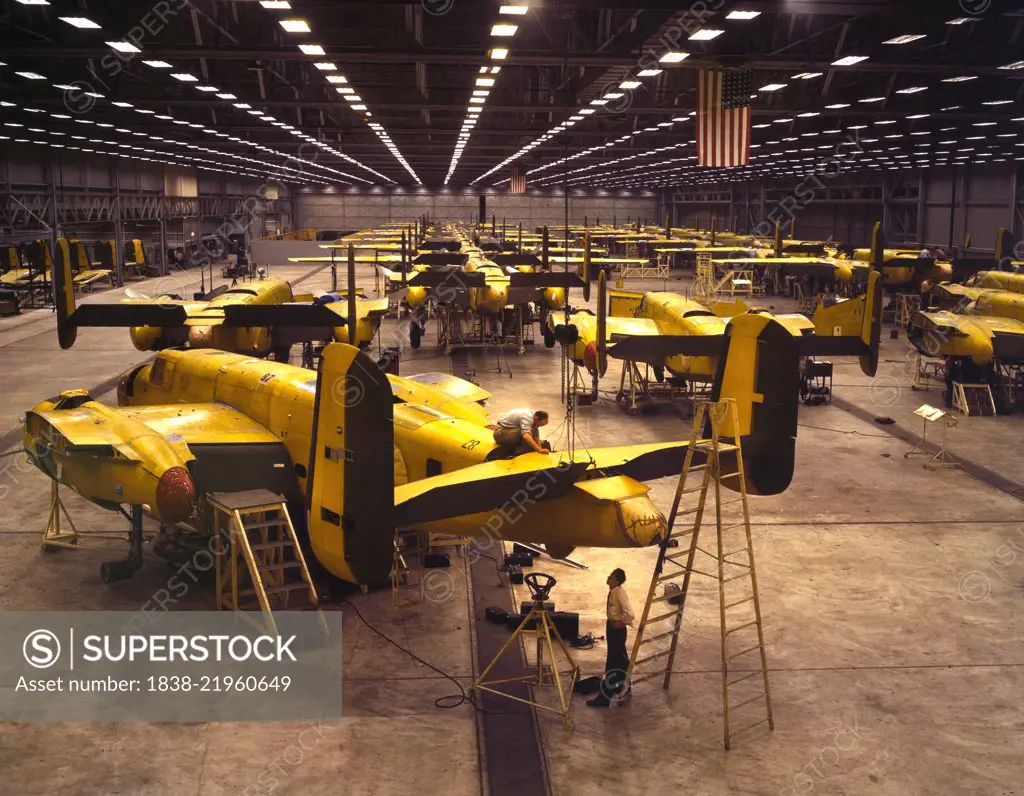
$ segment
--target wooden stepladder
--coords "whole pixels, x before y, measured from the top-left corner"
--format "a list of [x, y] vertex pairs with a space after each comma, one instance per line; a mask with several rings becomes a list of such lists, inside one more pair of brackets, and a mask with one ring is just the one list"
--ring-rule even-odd
[[[669, 688], [692, 574], [704, 575], [718, 581], [725, 749], [729, 749], [733, 738], [765, 722], [771, 731], [774, 727], [740, 438], [728, 443], [721, 439], [739, 427], [736, 401], [729, 399], [717, 402], [701, 402], [696, 407], [688, 450], [669, 518], [666, 540], [662, 544], [630, 656], [628, 683], [634, 684], [662, 676], [664, 689]], [[730, 720], [740, 710], [764, 702], [765, 717], [744, 722], [740, 729], [730, 730]], [[705, 524], [714, 526], [716, 539], [714, 551], [700, 546], [700, 531]], [[697, 494], [696, 507], [680, 509], [684, 495]], [[697, 553], [714, 563], [706, 572], [696, 566]], [[694, 519], [677, 530], [676, 523], [682, 516]], [[701, 472], [701, 484], [694, 486], [689, 476]], [[723, 500], [722, 483], [729, 491]], [[710, 438], [704, 435], [710, 420]]]
[[210, 494], [207, 499], [212, 509], [213, 531], [221, 536], [221, 548], [215, 557], [217, 610], [262, 611], [267, 631], [276, 633], [274, 610], [310, 607], [319, 614], [325, 631], [319, 597], [296, 534], [283, 496], [263, 490], [255, 490], [246, 492]]

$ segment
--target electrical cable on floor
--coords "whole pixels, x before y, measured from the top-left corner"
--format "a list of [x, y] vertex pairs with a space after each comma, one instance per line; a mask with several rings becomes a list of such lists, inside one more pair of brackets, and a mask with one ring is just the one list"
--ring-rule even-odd
[[798, 423], [800, 427], [808, 428], [836, 433], [852, 435], [857, 435], [870, 438], [885, 439], [895, 439], [892, 435], [886, 434], [880, 435], [868, 434], [858, 431], [847, 431], [801, 423]]
[[458, 679], [423, 659], [385, 634], [369, 622], [349, 599], [343, 598], [336, 603], [351, 607], [363, 624], [372, 632], [408, 656], [454, 683], [459, 690], [459, 694], [453, 694], [440, 697], [434, 700], [434, 705], [441, 709], [450, 709], [458, 707], [465, 703], [471, 704], [477, 712], [492, 715], [512, 714], [510, 711], [494, 711], [486, 710], [477, 705], [473, 692], [468, 693]]
[[[347, 599], [340, 599], [339, 604], [350, 606], [357, 616], [368, 629], [393, 646], [409, 656], [416, 661], [441, 675], [455, 684], [459, 690], [459, 694], [440, 697], [434, 701], [435, 706], [444, 709], [454, 708], [466, 702], [475, 703], [471, 696], [467, 694], [461, 683], [453, 676], [426, 661], [379, 630], [364, 617], [354, 603]], [[442, 702], [453, 699], [458, 700], [451, 704], [441, 704]]]

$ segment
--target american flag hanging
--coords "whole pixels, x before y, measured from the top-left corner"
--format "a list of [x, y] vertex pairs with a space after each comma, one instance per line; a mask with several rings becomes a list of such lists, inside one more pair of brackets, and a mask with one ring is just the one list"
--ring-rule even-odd
[[699, 75], [697, 118], [697, 144], [699, 165], [705, 167], [736, 167], [749, 165], [752, 123], [751, 118], [751, 97], [753, 90], [753, 73], [749, 70], [737, 70], [724, 72], [715, 70], [700, 70]]
[[527, 182], [525, 171], [517, 164], [512, 165], [512, 171], [510, 179], [509, 190], [510, 194], [526, 194]]

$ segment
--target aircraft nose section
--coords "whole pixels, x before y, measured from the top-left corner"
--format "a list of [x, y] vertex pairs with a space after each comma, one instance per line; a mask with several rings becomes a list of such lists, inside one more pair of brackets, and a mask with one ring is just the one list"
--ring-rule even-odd
[[667, 533], [667, 522], [665, 517], [652, 502], [646, 494], [621, 500], [618, 505], [619, 521], [626, 536], [634, 543], [639, 546], [648, 546], [661, 541]]
[[195, 487], [193, 481], [186, 468], [181, 466], [174, 466], [167, 469], [159, 480], [156, 491], [156, 502], [161, 518], [169, 522], [177, 522], [186, 520], [191, 516], [193, 503], [195, 499]]
[[209, 326], [193, 327], [189, 332], [189, 344], [191, 348], [208, 348], [215, 347], [213, 342], [214, 332], [213, 327]]
[[[597, 373], [598, 369], [597, 358], [598, 360], [597, 344], [595, 340], [587, 344], [584, 350], [584, 363], [588, 371], [593, 374]], [[604, 376], [607, 369], [607, 356], [601, 362], [600, 375]]]

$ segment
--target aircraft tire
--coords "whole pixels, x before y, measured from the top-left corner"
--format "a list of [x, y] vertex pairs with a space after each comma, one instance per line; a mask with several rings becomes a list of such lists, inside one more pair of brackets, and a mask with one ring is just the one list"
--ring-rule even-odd
[[655, 378], [658, 383], [663, 383], [665, 379], [665, 370], [664, 366], [654, 366], [653, 370]]
[[544, 344], [546, 348], [551, 349], [555, 347], [556, 343], [556, 339], [554, 333], [549, 329], [545, 327], [543, 332], [543, 336]]
[[414, 321], [410, 328], [410, 344], [413, 349], [420, 349], [422, 338], [422, 328], [416, 323]]

